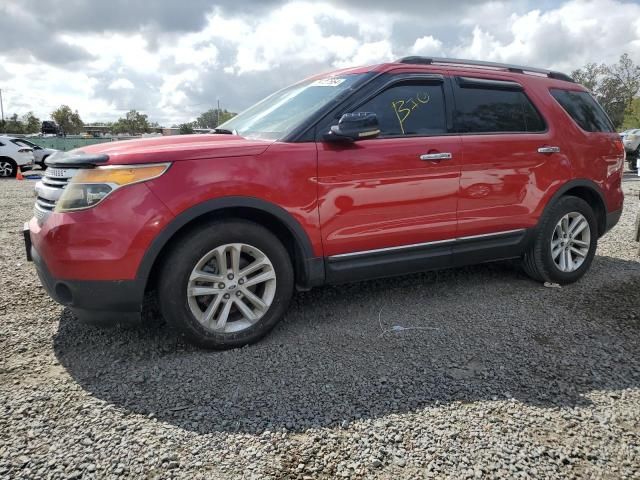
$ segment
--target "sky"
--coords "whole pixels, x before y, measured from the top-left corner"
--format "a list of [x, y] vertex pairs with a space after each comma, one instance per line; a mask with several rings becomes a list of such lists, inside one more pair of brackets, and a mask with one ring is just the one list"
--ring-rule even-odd
[[409, 55], [425, 55], [507, 62], [570, 71], [589, 62], [614, 63], [625, 52], [640, 64], [640, 2], [618, 0], [527, 0], [505, 1], [462, 0], [328, 0], [320, 2], [265, 0], [152, 0], [0, 0], [0, 78], [5, 114], [33, 112], [43, 120], [62, 103], [78, 110], [84, 122], [116, 120], [132, 108], [147, 113], [150, 119], [166, 126], [192, 120], [220, 101], [221, 107], [237, 113], [270, 93], [313, 74], [349, 66], [381, 63]]

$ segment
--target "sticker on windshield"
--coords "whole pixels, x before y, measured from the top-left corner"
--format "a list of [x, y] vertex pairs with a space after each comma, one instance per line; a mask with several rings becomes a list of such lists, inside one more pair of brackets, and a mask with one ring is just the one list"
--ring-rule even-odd
[[345, 78], [335, 77], [327, 77], [315, 81], [310, 84], [310, 86], [320, 86], [335, 87], [339, 85], [345, 81], [346, 80]]

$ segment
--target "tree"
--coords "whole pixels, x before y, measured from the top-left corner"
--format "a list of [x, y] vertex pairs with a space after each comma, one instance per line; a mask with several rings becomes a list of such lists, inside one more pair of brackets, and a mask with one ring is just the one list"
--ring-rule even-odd
[[598, 89], [599, 79], [605, 72], [606, 66], [604, 65], [598, 65], [594, 63], [589, 63], [580, 69], [575, 70], [571, 73], [571, 77], [578, 83], [586, 87], [589, 91], [594, 92]]
[[620, 58], [618, 63], [609, 66], [605, 65], [587, 64], [581, 69], [572, 72], [572, 76], [577, 82], [582, 84], [589, 89], [607, 113], [617, 129], [623, 124], [626, 110], [630, 107], [633, 100], [640, 90], [640, 67], [634, 64], [629, 55], [625, 53]]
[[149, 132], [150, 126], [147, 115], [134, 110], [130, 110], [123, 119], [122, 117], [112, 124], [112, 132], [117, 134], [120, 133], [127, 133], [131, 135], [136, 135]]
[[7, 118], [9, 119], [5, 121], [4, 129], [3, 129], [5, 133], [16, 134], [20, 134], [24, 133], [24, 127], [23, 123], [19, 120], [18, 115], [15, 113]]
[[33, 112], [29, 111], [27, 114], [23, 115], [22, 120], [24, 133], [39, 133], [41, 129], [41, 122], [39, 118], [35, 116]]
[[72, 111], [70, 107], [66, 105], [62, 105], [51, 114], [51, 118], [53, 119], [64, 134], [77, 134], [81, 132], [84, 125], [77, 110]]
[[194, 133], [193, 122], [189, 123], [184, 123], [179, 126], [179, 132], [181, 135], [188, 134], [192, 134]]
[[629, 106], [625, 111], [624, 121], [621, 127], [625, 130], [635, 128], [640, 128], [640, 98], [634, 98]]
[[236, 115], [236, 113], [230, 112], [225, 109], [210, 109], [199, 116], [195, 122], [197, 127], [200, 128], [212, 129], [232, 118]]

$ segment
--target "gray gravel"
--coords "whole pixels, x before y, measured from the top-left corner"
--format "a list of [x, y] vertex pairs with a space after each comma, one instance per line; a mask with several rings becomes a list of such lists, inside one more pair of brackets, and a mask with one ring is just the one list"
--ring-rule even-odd
[[199, 351], [174, 339], [150, 314], [143, 326], [106, 329], [83, 325], [45, 295], [30, 264], [26, 263], [18, 227], [31, 215], [33, 182], [0, 181], [0, 472], [0, 479], [29, 478], [520, 478], [640, 478], [640, 269], [636, 244], [630, 241], [640, 182], [630, 177], [625, 183], [626, 209], [620, 224], [602, 240], [591, 272], [577, 284], [557, 289], [531, 282], [513, 263], [501, 263], [321, 289], [297, 295], [286, 318], [266, 340], [252, 347], [221, 353]]

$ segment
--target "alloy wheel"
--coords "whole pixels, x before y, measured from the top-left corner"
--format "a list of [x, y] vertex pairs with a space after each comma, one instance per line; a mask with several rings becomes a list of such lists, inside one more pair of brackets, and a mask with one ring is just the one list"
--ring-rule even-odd
[[276, 273], [270, 260], [264, 253], [255, 247], [241, 243], [234, 243], [220, 246], [204, 255], [196, 264], [189, 277], [187, 291], [188, 304], [192, 314], [205, 329], [217, 333], [227, 333], [236, 332], [249, 328], [260, 320], [266, 313], [274, 299], [276, 288]]
[[558, 269], [563, 272], [568, 273], [576, 271], [584, 262], [589, 252], [591, 243], [591, 234], [589, 224], [587, 220], [581, 213], [575, 212], [571, 212], [564, 215], [558, 222], [554, 230], [550, 244], [552, 259]]
[[13, 166], [10, 162], [6, 161], [0, 161], [0, 177], [8, 177], [12, 176], [14, 172], [14, 168]]

